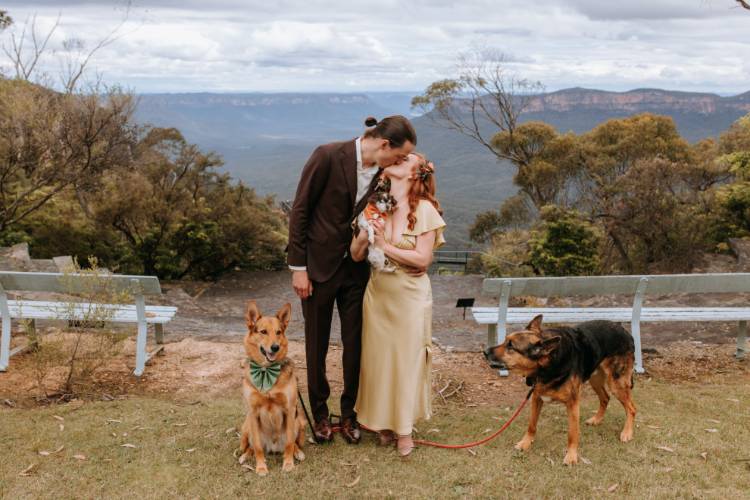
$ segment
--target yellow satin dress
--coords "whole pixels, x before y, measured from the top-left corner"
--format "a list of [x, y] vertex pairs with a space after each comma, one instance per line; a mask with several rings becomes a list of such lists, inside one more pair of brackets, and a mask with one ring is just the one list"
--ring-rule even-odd
[[[401, 435], [411, 434], [415, 421], [430, 418], [432, 413], [431, 401], [432, 291], [428, 274], [417, 277], [411, 276], [397, 266], [396, 272], [383, 272], [373, 269], [364, 295], [361, 363], [358, 393], [355, 409], [358, 421], [373, 430], [391, 430]], [[404, 249], [415, 249], [417, 236], [432, 231], [437, 231], [434, 249], [445, 243], [443, 235], [445, 223], [439, 213], [430, 202], [421, 199], [415, 211], [416, 222], [413, 230], [407, 229], [399, 242], [391, 244]]]

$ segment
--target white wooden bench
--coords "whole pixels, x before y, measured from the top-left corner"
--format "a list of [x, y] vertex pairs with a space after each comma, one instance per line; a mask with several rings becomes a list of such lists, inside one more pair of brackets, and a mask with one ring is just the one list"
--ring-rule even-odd
[[[11, 329], [11, 319], [31, 319], [31, 328], [35, 330], [35, 320], [41, 319], [54, 320], [84, 320], [91, 317], [92, 311], [106, 311], [107, 322], [137, 323], [136, 357], [135, 376], [142, 375], [147, 361], [163, 348], [163, 325], [171, 320], [178, 308], [169, 306], [146, 306], [144, 295], [161, 294], [158, 278], [150, 276], [114, 275], [97, 276], [78, 274], [21, 272], [0, 271], [0, 315], [2, 319], [2, 333], [0, 339], [0, 372], [7, 370], [10, 357], [29, 346], [22, 346], [10, 351]], [[100, 304], [34, 300], [8, 299], [7, 291], [36, 292], [81, 293], [92, 285], [92, 279], [100, 284], [106, 279], [107, 289], [116, 292], [127, 291], [133, 295], [135, 303], [131, 305], [119, 304]], [[146, 352], [147, 328], [148, 324], [154, 324], [155, 340], [159, 346], [152, 352]]]
[[[725, 274], [702, 274], [563, 277], [519, 278], [488, 278], [483, 281], [483, 293], [499, 296], [499, 307], [476, 307], [471, 310], [477, 323], [488, 325], [488, 346], [496, 345], [505, 341], [507, 324], [525, 324], [538, 314], [544, 314], [544, 323], [575, 323], [588, 320], [603, 319], [619, 322], [630, 322], [632, 335], [635, 343], [636, 371], [643, 374], [643, 368], [640, 333], [640, 322], [701, 321], [738, 321], [738, 329], [736, 358], [743, 358], [746, 352], [747, 322], [750, 318], [750, 307], [642, 307], [645, 295], [661, 295], [679, 293], [733, 293], [750, 292], [750, 273], [729, 273]], [[599, 295], [603, 294], [628, 294], [634, 297], [632, 307], [508, 307], [510, 296], [556, 296]], [[507, 375], [507, 371], [501, 370], [501, 375]]]

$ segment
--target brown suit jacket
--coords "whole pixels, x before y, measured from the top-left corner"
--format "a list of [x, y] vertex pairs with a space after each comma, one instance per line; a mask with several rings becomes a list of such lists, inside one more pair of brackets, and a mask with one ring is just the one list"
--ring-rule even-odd
[[[309, 278], [314, 281], [325, 282], [333, 276], [348, 254], [352, 236], [351, 222], [363, 209], [369, 196], [374, 189], [378, 175], [374, 177], [367, 194], [356, 204], [357, 181], [355, 140], [322, 145], [316, 148], [303, 168], [290, 215], [288, 254], [288, 264], [292, 266], [306, 266]], [[364, 261], [353, 266], [356, 276], [366, 282], [369, 275], [369, 264]]]

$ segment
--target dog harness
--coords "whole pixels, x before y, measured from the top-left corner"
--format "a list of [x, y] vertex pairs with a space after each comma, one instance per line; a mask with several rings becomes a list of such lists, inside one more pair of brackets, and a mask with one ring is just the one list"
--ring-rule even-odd
[[250, 368], [249, 369], [250, 378], [251, 382], [259, 391], [264, 393], [269, 391], [275, 384], [281, 372], [282, 363], [278, 362], [273, 363], [267, 366], [263, 366], [248, 358]]

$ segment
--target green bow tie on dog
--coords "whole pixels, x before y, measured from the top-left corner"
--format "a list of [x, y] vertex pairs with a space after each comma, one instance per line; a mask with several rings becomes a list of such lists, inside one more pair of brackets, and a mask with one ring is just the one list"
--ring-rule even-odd
[[282, 363], [278, 362], [273, 363], [267, 366], [263, 366], [250, 359], [248, 359], [250, 367], [249, 370], [251, 382], [258, 390], [264, 393], [269, 391], [275, 384], [281, 372]]

